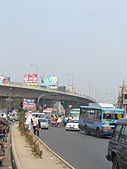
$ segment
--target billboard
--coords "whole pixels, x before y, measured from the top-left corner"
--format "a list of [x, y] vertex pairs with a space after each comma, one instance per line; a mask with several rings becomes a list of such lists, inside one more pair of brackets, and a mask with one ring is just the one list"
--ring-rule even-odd
[[0, 75], [0, 84], [4, 84], [3, 83], [4, 76], [2, 75]]
[[46, 76], [44, 77], [39, 77], [38, 81], [38, 85], [41, 86], [46, 86], [44, 87], [53, 86], [58, 86], [58, 78], [55, 76]]
[[23, 99], [23, 108], [28, 109], [36, 110], [36, 106], [35, 101], [34, 99]]
[[37, 85], [38, 79], [38, 74], [27, 74], [25, 75], [24, 76], [24, 83], [26, 84]]
[[0, 75], [0, 84], [10, 84], [10, 77], [6, 77], [2, 75]]
[[115, 108], [115, 106], [113, 104], [109, 103], [99, 103], [99, 106], [106, 108]]

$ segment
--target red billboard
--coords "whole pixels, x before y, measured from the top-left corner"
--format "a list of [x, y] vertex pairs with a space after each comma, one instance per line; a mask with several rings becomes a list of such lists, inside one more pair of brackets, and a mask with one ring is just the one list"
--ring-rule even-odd
[[24, 99], [23, 102], [23, 108], [28, 109], [36, 110], [36, 107], [35, 100], [29, 99]]
[[30, 84], [37, 85], [38, 79], [38, 74], [27, 74], [25, 75], [24, 76], [24, 83]]

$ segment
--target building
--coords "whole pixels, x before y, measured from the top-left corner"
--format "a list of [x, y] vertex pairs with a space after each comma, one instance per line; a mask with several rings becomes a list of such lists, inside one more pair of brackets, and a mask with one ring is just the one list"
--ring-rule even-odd
[[124, 86], [120, 87], [120, 90], [118, 98], [118, 103], [117, 103], [119, 108], [123, 108], [125, 111], [126, 113], [127, 111], [127, 85], [122, 85]]

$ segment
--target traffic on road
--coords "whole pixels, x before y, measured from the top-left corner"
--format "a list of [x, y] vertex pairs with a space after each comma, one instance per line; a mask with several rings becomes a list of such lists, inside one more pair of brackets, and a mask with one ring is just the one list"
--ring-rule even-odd
[[58, 128], [56, 127], [51, 127], [50, 130], [46, 131], [45, 130], [40, 133], [40, 139], [45, 142], [48, 146], [65, 160], [69, 163], [76, 169], [84, 169], [82, 168], [89, 169], [96, 169], [94, 168], [101, 169], [109, 169], [111, 168], [111, 164], [106, 160], [105, 156], [107, 149], [109, 138], [97, 138], [97, 137], [93, 135], [94, 136], [85, 135], [85, 133], [81, 131], [75, 131], [67, 132], [65, 128], [65, 127]]
[[[94, 168], [101, 169], [110, 169], [112, 165], [115, 169], [119, 169], [115, 166], [119, 167], [117, 163], [113, 162], [113, 165], [106, 160], [106, 155], [108, 147], [109, 140], [112, 134], [112, 131], [117, 123], [118, 119], [123, 118], [125, 113], [122, 109], [112, 108], [106, 108], [87, 106], [81, 106], [80, 109], [76, 109], [70, 112], [72, 113], [65, 115], [62, 113], [51, 113], [47, 114], [35, 111], [33, 113], [32, 110], [27, 110], [24, 114], [24, 123], [26, 131], [31, 131], [38, 137], [62, 158], [70, 164], [76, 169], [96, 169]], [[4, 119], [14, 122], [14, 119], [17, 121], [17, 117], [12, 120], [12, 114], [9, 112], [7, 117], [2, 117]], [[7, 130], [2, 139], [5, 143], [7, 136], [7, 132], [9, 132], [9, 127], [6, 122], [6, 128]], [[1, 166], [4, 159], [5, 154], [5, 150], [0, 149], [4, 152], [3, 156], [2, 154], [3, 158], [0, 162]], [[99, 130], [99, 133], [95, 132]], [[103, 133], [109, 133], [107, 134], [101, 134]], [[109, 160], [112, 161], [113, 158]], [[118, 157], [116, 156], [115, 160]], [[5, 116], [5, 114], [1, 115]], [[93, 129], [97, 129], [94, 131]], [[21, 113], [23, 112], [18, 112]], [[4, 131], [6, 130], [1, 130]], [[4, 148], [4, 143], [3, 146]]]
[[[124, 110], [112, 107], [111, 108], [107, 107], [102, 107], [82, 106], [77, 110], [79, 111], [70, 111], [71, 113], [71, 117], [70, 114], [66, 116], [62, 114], [50, 114], [43, 117], [43, 121], [45, 117], [45, 121], [49, 122], [48, 126], [49, 130], [48, 131], [44, 130], [42, 130], [38, 136], [43, 141], [54, 151], [58, 154], [75, 168], [78, 169], [84, 169], [82, 168], [91, 169], [95, 169], [93, 168], [102, 169], [110, 169], [112, 164], [107, 161], [105, 156], [106, 156], [107, 149], [109, 140], [116, 123], [117, 123], [117, 120], [123, 117], [125, 113]], [[72, 117], [72, 112], [73, 112], [73, 116]], [[40, 118], [37, 119], [40, 121]], [[87, 131], [86, 129], [87, 126]], [[71, 132], [66, 132], [69, 131]]]

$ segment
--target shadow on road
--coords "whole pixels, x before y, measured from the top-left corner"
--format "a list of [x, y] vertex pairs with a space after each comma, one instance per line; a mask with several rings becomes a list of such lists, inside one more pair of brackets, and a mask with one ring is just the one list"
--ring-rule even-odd
[[96, 134], [86, 134], [85, 131], [80, 131], [80, 134], [90, 137], [92, 137], [100, 139], [104, 139], [108, 140], [112, 137], [110, 136], [105, 136], [97, 137]]

